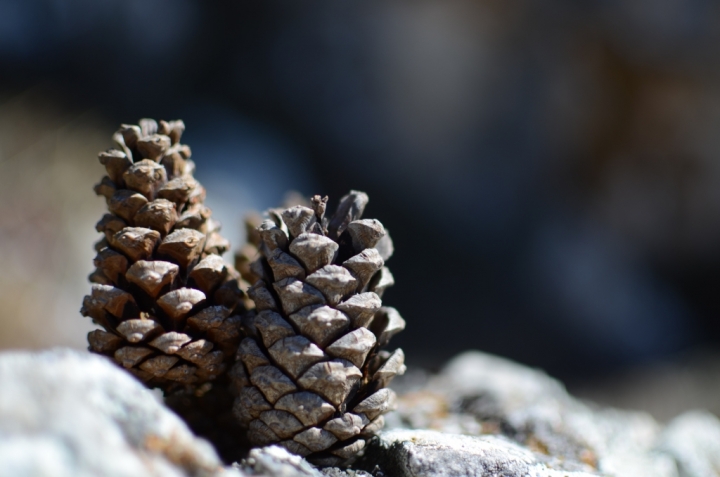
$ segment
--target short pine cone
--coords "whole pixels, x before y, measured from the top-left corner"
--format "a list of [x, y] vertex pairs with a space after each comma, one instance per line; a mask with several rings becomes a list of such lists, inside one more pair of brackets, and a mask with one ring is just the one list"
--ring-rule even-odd
[[[263, 221], [262, 216], [256, 212], [250, 212], [244, 219], [244, 225], [247, 242], [237, 250], [234, 257], [234, 263], [235, 267], [242, 277], [245, 283], [254, 284], [260, 277], [252, 270], [251, 266], [256, 266], [261, 262], [253, 263], [259, 256], [260, 245], [262, 241], [258, 229]], [[309, 208], [312, 206], [312, 202], [295, 190], [287, 193], [280, 207], [268, 210], [266, 213], [272, 216], [278, 221], [282, 221], [281, 215], [284, 209], [299, 205]]]
[[204, 204], [205, 190], [193, 177], [194, 164], [190, 159], [190, 148], [179, 142], [185, 127], [182, 121], [167, 122], [144, 119], [138, 125], [123, 125], [113, 138], [118, 147], [98, 154], [108, 173], [95, 188], [96, 193], [105, 197], [109, 210], [95, 227], [106, 236], [96, 245], [95, 272], [91, 273], [92, 293], [84, 298], [81, 313], [105, 329], [90, 332], [88, 336], [91, 351], [110, 356], [118, 363], [150, 386], [171, 390], [195, 390], [225, 373], [235, 354], [240, 338], [240, 317], [235, 314], [244, 311], [243, 293], [238, 286], [238, 273], [219, 256], [229, 248], [229, 244], [219, 233], [220, 227]]
[[242, 341], [231, 374], [239, 391], [234, 407], [235, 414], [248, 429], [249, 439], [256, 445], [277, 444], [320, 465], [341, 465], [349, 463], [364, 448], [366, 439], [383, 426], [383, 414], [394, 408], [395, 394], [385, 387], [393, 377], [405, 371], [403, 351], [399, 349], [392, 353], [380, 350], [394, 334], [404, 329], [405, 323], [395, 309], [381, 307], [381, 294], [394, 281], [384, 262], [392, 254], [392, 244], [382, 224], [374, 219], [360, 219], [368, 198], [365, 193], [353, 191], [342, 199], [335, 214], [328, 220], [324, 216], [327, 198], [313, 197], [312, 208], [297, 206], [282, 211], [270, 210], [270, 218], [258, 226], [260, 258], [250, 266], [259, 279], [247, 292], [256, 304], [257, 316], [245, 325], [249, 337]]

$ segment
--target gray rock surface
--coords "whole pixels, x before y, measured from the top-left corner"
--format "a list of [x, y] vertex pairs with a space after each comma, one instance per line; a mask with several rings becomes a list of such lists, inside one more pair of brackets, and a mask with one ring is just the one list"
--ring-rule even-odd
[[480, 437], [444, 434], [436, 431], [418, 430], [396, 430], [385, 432], [378, 438], [373, 447], [366, 455], [369, 460], [381, 462], [384, 472], [392, 476], [432, 477], [472, 477], [490, 475], [509, 477], [590, 477], [596, 474], [553, 469], [551, 460], [540, 457], [531, 451], [501, 437], [489, 436]]
[[195, 477], [240, 475], [235, 471], [222, 469], [222, 464], [209, 443], [195, 437], [181, 420], [162, 405], [158, 396], [104, 358], [79, 351], [58, 350], [38, 353], [24, 352], [9, 352], [0, 354], [0, 475], [16, 477], [98, 477], [191, 476]]
[[251, 450], [248, 457], [241, 464], [235, 463], [233, 467], [245, 475], [275, 477], [372, 477], [372, 474], [359, 470], [332, 468], [319, 469], [315, 468], [304, 459], [298, 456], [290, 454], [285, 448], [274, 445]]
[[281, 447], [273, 445], [262, 448], [251, 450], [248, 457], [240, 464], [234, 464], [234, 468], [248, 475], [259, 476], [286, 477], [321, 477], [321, 473], [304, 459], [298, 456], [290, 454], [287, 450]]
[[[551, 469], [617, 477], [681, 477], [690, 476], [717, 477], [720, 473], [717, 462], [720, 446], [720, 423], [710, 415], [694, 413], [678, 417], [665, 429], [646, 413], [601, 409], [571, 398], [560, 383], [543, 373], [497, 357], [477, 352], [467, 352], [454, 359], [436, 376], [416, 379], [415, 383], [401, 384], [398, 411], [388, 416], [388, 428], [412, 430], [398, 434], [395, 430], [386, 430], [369, 447], [367, 454], [378, 461], [387, 456], [389, 465], [397, 461], [396, 449], [405, 449], [415, 457], [427, 453], [437, 456], [451, 453], [441, 450], [454, 447], [459, 434], [467, 436], [462, 442], [470, 442], [488, 435], [502, 436], [535, 455], [536, 462], [545, 464]], [[441, 475], [427, 471], [428, 467], [403, 466], [402, 476]], [[432, 435], [433, 444], [417, 445], [418, 440], [428, 442], [424, 428], [444, 433]], [[713, 469], [713, 473], [690, 473], [684, 469]], [[507, 469], [507, 475], [525, 475]], [[459, 460], [464, 451], [454, 455]], [[693, 434], [703, 437], [690, 438]]]
[[686, 413], [673, 420], [662, 433], [659, 438], [658, 449], [673, 457], [676, 463], [680, 477], [693, 477], [720, 476], [720, 420], [706, 412], [696, 411]]
[[16, 352], [0, 353], [0, 474], [14, 477], [97, 476], [239, 477], [248, 476], [283, 477], [372, 477], [490, 476], [505, 477], [720, 477], [720, 420], [706, 412], [688, 412], [663, 427], [647, 414], [600, 408], [571, 398], [562, 385], [545, 374], [493, 356], [475, 352], [460, 355], [435, 377], [415, 372], [396, 384], [400, 395], [398, 410], [387, 417], [387, 429], [370, 442], [357, 465], [357, 469], [317, 469], [279, 446], [253, 449], [244, 461], [225, 468], [209, 443], [194, 436], [184, 423], [161, 403], [161, 397], [103, 358], [78, 351], [58, 350], [38, 353]]

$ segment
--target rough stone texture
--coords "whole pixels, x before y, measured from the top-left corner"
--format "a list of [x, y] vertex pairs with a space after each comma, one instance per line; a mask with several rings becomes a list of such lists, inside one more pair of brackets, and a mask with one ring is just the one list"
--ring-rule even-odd
[[384, 462], [382, 468], [389, 475], [396, 476], [431, 477], [472, 477], [490, 475], [529, 477], [592, 477], [592, 473], [553, 470], [539, 460], [538, 456], [531, 451], [499, 437], [487, 436], [478, 437], [459, 435], [450, 435], [432, 431], [395, 430], [383, 432], [375, 442], [372, 451], [366, 453], [366, 457], [372, 460], [376, 456]]
[[65, 476], [69, 477], [220, 476], [240, 475], [234, 471], [221, 469], [222, 464], [209, 443], [194, 436], [183, 422], [161, 404], [158, 396], [105, 358], [86, 353], [66, 350], [57, 350], [39, 353], [9, 352], [0, 355], [0, 475], [19, 477]]
[[[549, 466], [546, 471], [532, 463], [530, 475], [555, 475], [555, 470], [618, 477], [675, 477], [696, 476], [713, 477], [718, 475], [717, 451], [720, 447], [720, 423], [709, 414], [691, 413], [678, 417], [663, 431], [662, 426], [645, 413], [596, 408], [570, 397], [561, 384], [543, 373], [500, 358], [477, 352], [467, 352], [452, 360], [439, 375], [432, 377], [414, 376], [405, 380], [405, 389], [400, 389], [398, 411], [386, 416], [387, 428], [430, 429], [442, 432], [429, 435], [424, 431], [386, 431], [367, 448], [365, 465], [394, 466], [398, 461], [397, 449], [413, 458], [417, 465], [400, 465], [400, 476], [443, 475], [433, 473], [431, 466], [420, 464], [441, 458], [472, 461], [473, 452], [465, 452], [459, 443], [476, 449], [492, 435], [508, 439], [535, 456], [535, 463]], [[510, 462], [497, 457], [497, 472], [506, 476], [523, 475]], [[690, 472], [682, 469], [713, 469], [714, 473]]]
[[247, 459], [239, 464], [234, 464], [233, 468], [245, 475], [273, 477], [372, 477], [372, 474], [361, 470], [331, 468], [318, 469], [309, 464], [305, 459], [289, 452], [285, 449], [276, 445], [251, 450]]
[[708, 412], [694, 411], [681, 415], [664, 427], [644, 413], [596, 408], [568, 396], [561, 384], [542, 373], [490, 355], [474, 352], [461, 355], [436, 376], [415, 372], [396, 386], [399, 394], [398, 411], [386, 415], [387, 429], [369, 442], [355, 469], [317, 468], [277, 445], [252, 450], [244, 461], [225, 469], [209, 443], [194, 436], [180, 419], [161, 404], [159, 395], [143, 387], [139, 382], [104, 358], [75, 351], [59, 350], [39, 353], [21, 352], [0, 354], [0, 474], [16, 477], [63, 476], [162, 476], [371, 477], [491, 476], [504, 477], [716, 477], [720, 475], [720, 420]]
[[245, 459], [241, 465], [235, 464], [233, 467], [249, 475], [254, 475], [278, 477], [320, 477], [322, 474], [304, 459], [296, 455], [291, 454], [285, 448], [274, 445], [258, 449], [251, 450], [247, 459]]

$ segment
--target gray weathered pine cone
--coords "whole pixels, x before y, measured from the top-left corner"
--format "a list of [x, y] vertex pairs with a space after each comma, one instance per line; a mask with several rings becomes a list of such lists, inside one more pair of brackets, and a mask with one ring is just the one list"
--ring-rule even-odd
[[230, 376], [239, 395], [234, 404], [234, 413], [248, 429], [248, 437], [254, 445], [278, 444], [318, 465], [342, 465], [350, 463], [364, 447], [366, 439], [383, 426], [383, 414], [394, 408], [395, 394], [385, 387], [393, 377], [405, 371], [403, 351], [399, 349], [391, 353], [380, 350], [394, 334], [404, 329], [405, 323], [395, 309], [381, 306], [381, 295], [394, 281], [385, 263], [392, 253], [392, 243], [382, 224], [374, 219], [360, 219], [369, 197], [363, 192], [352, 191], [341, 200], [336, 212], [329, 220], [324, 217], [327, 198], [313, 197], [312, 208], [299, 206], [269, 212], [270, 218], [259, 225], [256, 243], [261, 257], [248, 266], [259, 279], [247, 292], [256, 304], [257, 315], [243, 322], [248, 337], [241, 342]]
[[96, 193], [105, 197], [109, 211], [95, 227], [106, 236], [96, 244], [95, 271], [90, 276], [93, 292], [84, 298], [81, 312], [103, 328], [88, 333], [90, 350], [109, 356], [148, 385], [170, 391], [179, 389], [198, 391], [226, 372], [234, 357], [240, 338], [240, 313], [244, 311], [244, 295], [238, 285], [239, 274], [219, 256], [229, 248], [229, 243], [219, 234], [220, 224], [211, 218], [211, 211], [204, 205], [205, 189], [193, 178], [194, 164], [190, 159], [190, 148], [179, 141], [185, 128], [183, 121], [158, 122], [145, 118], [137, 125], [123, 125], [113, 137], [117, 147], [98, 154], [108, 173], [95, 188]]

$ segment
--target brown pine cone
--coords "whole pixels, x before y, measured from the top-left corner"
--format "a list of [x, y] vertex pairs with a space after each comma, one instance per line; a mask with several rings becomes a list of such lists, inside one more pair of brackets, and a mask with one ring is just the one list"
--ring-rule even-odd
[[229, 243], [219, 234], [220, 224], [211, 218], [211, 211], [204, 205], [205, 189], [193, 178], [194, 164], [190, 159], [190, 148], [179, 142], [185, 127], [182, 121], [158, 122], [144, 118], [139, 125], [123, 125], [113, 138], [118, 147], [98, 154], [108, 173], [95, 188], [96, 194], [105, 196], [109, 210], [95, 227], [106, 236], [96, 245], [95, 272], [91, 273], [92, 293], [84, 298], [81, 313], [105, 329], [90, 332], [88, 336], [91, 351], [110, 356], [118, 363], [151, 387], [160, 387], [167, 391], [208, 389], [207, 384], [225, 373], [234, 356], [241, 337], [239, 313], [244, 312], [243, 293], [238, 286], [239, 274], [219, 256], [229, 248]]
[[269, 211], [271, 219], [263, 221], [258, 228], [260, 259], [250, 266], [260, 278], [247, 292], [256, 304], [257, 316], [245, 323], [248, 337], [241, 342], [231, 375], [239, 392], [234, 408], [236, 416], [247, 427], [250, 440], [256, 445], [278, 444], [320, 465], [347, 465], [364, 448], [366, 439], [383, 426], [383, 414], [394, 408], [395, 394], [385, 387], [393, 377], [405, 371], [403, 351], [399, 349], [391, 353], [380, 350], [394, 334], [404, 329], [405, 322], [394, 308], [381, 307], [382, 292], [394, 282], [384, 262], [392, 255], [392, 244], [382, 224], [374, 219], [360, 219], [368, 198], [364, 192], [351, 191], [340, 203], [334, 215], [328, 220], [324, 217], [327, 198], [313, 197], [312, 208], [297, 206], [281, 211]]

